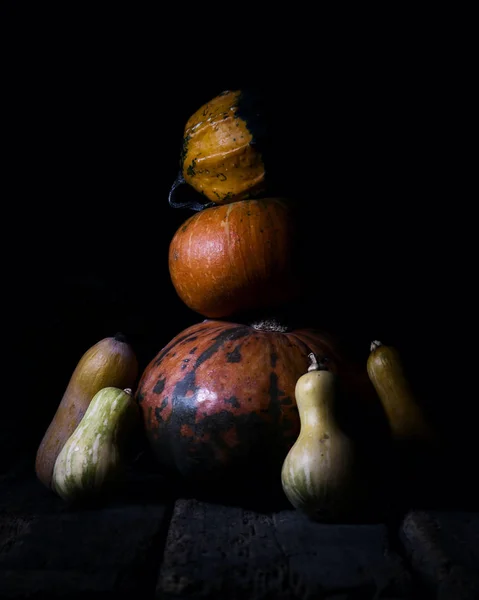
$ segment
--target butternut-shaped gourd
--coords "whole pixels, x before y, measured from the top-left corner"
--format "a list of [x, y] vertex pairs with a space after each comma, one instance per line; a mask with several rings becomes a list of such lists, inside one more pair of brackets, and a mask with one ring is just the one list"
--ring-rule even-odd
[[413, 390], [404, 368], [403, 362], [399, 353], [395, 347], [382, 344], [376, 340], [371, 343], [367, 364], [367, 371], [370, 379], [380, 399], [389, 423], [391, 435], [393, 442], [422, 442], [426, 444], [435, 444], [437, 440], [436, 434]]
[[120, 388], [133, 387], [138, 375], [138, 361], [133, 349], [121, 333], [117, 333], [115, 336], [102, 339], [86, 351], [77, 364], [55, 414], [41, 442], [36, 454], [35, 471], [38, 478], [46, 487], [50, 488], [53, 470], [56, 460], [65, 443], [72, 434], [84, 415], [92, 399], [97, 392], [105, 387], [111, 386]]
[[337, 376], [324, 368], [324, 365], [318, 362], [314, 354], [309, 354], [311, 362], [307, 372], [297, 380], [295, 391], [301, 426], [299, 436], [284, 460], [281, 473], [282, 485], [285, 494], [293, 506], [315, 520], [326, 522], [348, 520], [361, 512], [365, 505], [366, 495], [365, 481], [361, 476], [363, 465], [354, 440], [343, 431], [336, 417], [340, 396]]
[[56, 460], [53, 471], [52, 488], [61, 497], [68, 502], [94, 499], [109, 492], [118, 484], [122, 482], [127, 458], [126, 451], [130, 446], [131, 439], [140, 425], [139, 410], [129, 388], [122, 390], [115, 387], [106, 387], [95, 394], [78, 426], [63, 447]]

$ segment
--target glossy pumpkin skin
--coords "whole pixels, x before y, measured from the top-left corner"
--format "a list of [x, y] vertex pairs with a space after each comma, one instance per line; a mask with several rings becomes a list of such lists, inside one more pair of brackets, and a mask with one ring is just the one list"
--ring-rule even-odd
[[254, 121], [258, 118], [248, 96], [240, 90], [224, 92], [199, 108], [188, 120], [185, 127], [181, 160], [181, 171], [184, 181], [215, 204], [220, 204], [257, 196], [265, 187], [265, 168], [262, 156], [255, 141]]
[[296, 256], [296, 229], [294, 216], [287, 202], [277, 197], [258, 200], [246, 200], [225, 205], [208, 208], [191, 216], [181, 225], [172, 238], [169, 249], [169, 270], [172, 282], [181, 300], [191, 309], [208, 318], [223, 318], [248, 311], [278, 306], [291, 301], [299, 296], [301, 283], [295, 270]]
[[319, 357], [328, 357], [328, 368], [339, 375], [353, 394], [360, 395], [365, 372], [343, 358], [336, 341], [326, 333], [308, 329], [300, 329], [287, 332], [259, 330], [249, 325], [217, 320], [206, 320], [189, 327], [173, 338], [146, 367], [139, 382], [136, 397], [140, 407], [149, 444], [160, 465], [189, 482], [220, 480], [225, 476], [246, 471], [248, 475], [258, 471], [266, 478], [271, 476], [279, 481], [282, 462], [299, 434], [300, 424], [295, 397], [295, 384], [308, 367], [308, 354], [312, 351]]

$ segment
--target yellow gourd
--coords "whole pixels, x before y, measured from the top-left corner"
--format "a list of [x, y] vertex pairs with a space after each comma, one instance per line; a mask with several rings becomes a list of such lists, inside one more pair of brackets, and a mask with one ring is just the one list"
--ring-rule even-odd
[[410, 442], [419, 442], [431, 445], [436, 442], [436, 435], [434, 430], [427, 418], [411, 386], [398, 350], [392, 346], [385, 345], [376, 340], [371, 343], [367, 364], [367, 371], [370, 379], [379, 397], [389, 423], [391, 435], [393, 442], [405, 443]]
[[365, 481], [361, 475], [363, 466], [354, 440], [342, 430], [337, 418], [338, 403], [340, 398], [337, 376], [323, 367], [312, 352], [309, 356], [311, 362], [308, 371], [299, 378], [296, 384], [295, 393], [301, 424], [300, 434], [284, 460], [281, 475], [283, 489], [288, 499], [295, 508], [305, 513], [314, 520], [327, 521], [335, 521], [348, 520], [363, 508], [366, 497]]

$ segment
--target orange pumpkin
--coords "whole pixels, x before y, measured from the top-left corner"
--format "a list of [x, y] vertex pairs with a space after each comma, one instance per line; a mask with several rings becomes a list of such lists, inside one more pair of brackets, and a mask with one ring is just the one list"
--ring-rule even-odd
[[207, 208], [191, 216], [178, 228], [171, 241], [169, 249], [169, 270], [172, 282], [181, 300], [191, 309], [209, 318], [221, 318], [248, 311], [277, 307], [295, 299], [300, 294], [300, 281], [295, 271], [296, 235], [295, 216], [287, 201], [279, 198], [268, 198], [259, 200], [248, 200]]

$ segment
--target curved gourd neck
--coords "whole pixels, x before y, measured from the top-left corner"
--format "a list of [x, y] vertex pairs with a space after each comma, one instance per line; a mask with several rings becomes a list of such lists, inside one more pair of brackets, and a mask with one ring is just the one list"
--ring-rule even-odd
[[308, 373], [304, 375], [301, 381], [301, 387], [296, 399], [301, 425], [301, 430], [303, 434], [309, 428], [328, 427], [328, 429], [337, 427], [333, 413], [334, 407], [336, 382], [333, 374], [327, 370], [324, 362], [318, 360], [312, 352], [309, 356], [310, 362]]
[[310, 399], [298, 402], [298, 408], [302, 431], [308, 428], [314, 428], [327, 426], [329, 429], [338, 427], [334, 413], [332, 400], [321, 398], [312, 400]]
[[[98, 395], [88, 408], [85, 414], [85, 426], [92, 425], [101, 433], [103, 440], [117, 441], [118, 431], [123, 429], [125, 421], [129, 420], [132, 409], [132, 404], [131, 397], [132, 391], [129, 387], [122, 390], [118, 388], [117, 392], [114, 396], [107, 387], [98, 394], [104, 394], [103, 398]], [[110, 394], [107, 396], [107, 390]]]

